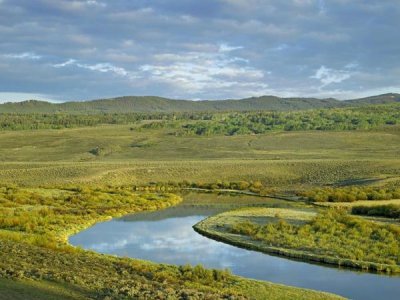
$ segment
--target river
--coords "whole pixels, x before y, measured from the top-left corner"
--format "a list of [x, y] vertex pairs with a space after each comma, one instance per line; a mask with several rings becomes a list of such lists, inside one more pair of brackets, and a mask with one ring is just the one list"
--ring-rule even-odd
[[[180, 265], [185, 264], [197, 265], [201, 264], [207, 267], [220, 269], [229, 268], [236, 275], [290, 285], [335, 293], [353, 299], [399, 299], [400, 291], [400, 277], [374, 274], [330, 267], [298, 261], [247, 250], [232, 246], [204, 237], [193, 230], [192, 226], [206, 217], [231, 208], [232, 206], [255, 205], [286, 207], [292, 205], [285, 201], [245, 196], [237, 197], [204, 195], [191, 193], [182, 204], [160, 211], [140, 213], [105, 222], [99, 223], [69, 238], [71, 244], [102, 253], [148, 260], [156, 262]], [[215, 202], [209, 201], [212, 197], [216, 197]]]

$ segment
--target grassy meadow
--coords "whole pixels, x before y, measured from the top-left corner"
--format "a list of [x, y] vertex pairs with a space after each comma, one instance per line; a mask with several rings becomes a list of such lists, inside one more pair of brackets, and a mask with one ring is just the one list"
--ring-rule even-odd
[[87, 299], [79, 289], [72, 287], [74, 286], [64, 284], [64, 285], [52, 282], [46, 281], [18, 280], [20, 281], [0, 278], [0, 299], [3, 300], [24, 300], [28, 298], [32, 300], [83, 300]]
[[3, 183], [30, 186], [72, 183], [109, 184], [146, 184], [150, 182], [188, 181], [200, 183], [221, 180], [233, 181], [242, 180], [261, 180], [265, 185], [287, 189], [308, 186], [334, 185], [353, 180], [373, 178], [385, 181], [397, 181], [400, 175], [400, 127], [392, 127], [369, 131], [320, 131], [276, 132], [258, 135], [220, 136], [192, 136], [176, 137], [167, 129], [130, 130], [131, 126], [125, 125], [104, 125], [93, 127], [53, 130], [19, 131], [0, 131], [0, 175]]
[[[178, 135], [174, 126], [144, 126], [149, 120], [140, 120], [130, 124], [110, 124], [71, 128], [0, 131], [0, 257], [0, 299], [22, 299], [28, 295], [35, 299], [128, 299], [136, 297], [162, 299], [335, 299], [333, 295], [240, 278], [223, 271], [208, 270], [201, 267], [177, 267], [103, 255], [71, 247], [66, 242], [67, 236], [96, 222], [128, 213], [151, 209], [158, 209], [179, 203], [179, 198], [171, 194], [183, 187], [211, 185], [232, 187], [231, 183], [239, 182], [245, 188], [258, 186], [284, 194], [355, 185], [366, 185], [373, 188], [399, 187], [400, 183], [400, 125], [383, 125], [368, 129], [350, 130], [315, 130], [275, 131], [259, 134], [242, 134]], [[314, 216], [309, 205], [300, 204], [305, 219], [298, 223], [310, 221]], [[212, 205], [214, 195], [204, 197], [206, 205]], [[263, 198], [259, 196], [253, 205], [262, 205]], [[189, 205], [197, 205], [198, 198], [189, 200]], [[288, 217], [281, 211], [282, 217]]]

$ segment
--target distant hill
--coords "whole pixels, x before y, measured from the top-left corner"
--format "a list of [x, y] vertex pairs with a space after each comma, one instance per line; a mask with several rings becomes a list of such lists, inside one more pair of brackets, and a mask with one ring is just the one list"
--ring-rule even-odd
[[397, 102], [400, 102], [400, 94], [392, 93], [387, 93], [389, 94], [385, 94], [374, 96], [364, 98], [349, 100], [346, 101], [346, 104], [353, 106], [356, 105], [360, 105], [381, 104], [385, 104]]
[[32, 100], [16, 103], [7, 102], [9, 103], [0, 104], [0, 113], [54, 113], [58, 112], [73, 113], [116, 113], [139, 112], [174, 112], [197, 111], [247, 111], [262, 110], [285, 111], [322, 108], [326, 108], [350, 106], [359, 106], [373, 104], [379, 104], [396, 102], [400, 102], [400, 94], [385, 94], [376, 96], [359, 99], [341, 101], [331, 98], [326, 99], [310, 98], [283, 98], [272, 96], [267, 96], [255, 97], [237, 100], [215, 100], [211, 101], [207, 100], [199, 101], [177, 100], [151, 96], [132, 96], [77, 102], [51, 103], [43, 101]]

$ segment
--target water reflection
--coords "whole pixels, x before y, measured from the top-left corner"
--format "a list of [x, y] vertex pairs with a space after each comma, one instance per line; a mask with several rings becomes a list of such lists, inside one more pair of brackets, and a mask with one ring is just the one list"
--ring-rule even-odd
[[199, 264], [212, 268], [229, 268], [234, 273], [242, 276], [297, 286], [327, 291], [342, 295], [354, 299], [397, 299], [400, 294], [400, 278], [343, 270], [295, 261], [242, 249], [211, 240], [198, 234], [192, 229], [192, 225], [203, 219], [208, 215], [216, 213], [215, 209], [206, 210], [202, 208], [180, 206], [162, 211], [150, 213], [143, 213], [108, 222], [100, 223], [70, 238], [72, 244], [77, 245], [100, 252], [149, 260], [157, 262], [181, 265], [186, 264], [194, 265]]

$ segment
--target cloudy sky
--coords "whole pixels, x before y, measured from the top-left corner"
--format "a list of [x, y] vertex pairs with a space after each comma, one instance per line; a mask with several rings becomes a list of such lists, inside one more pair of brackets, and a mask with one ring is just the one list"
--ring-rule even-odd
[[174, 98], [195, 99], [213, 99], [238, 98], [270, 94], [281, 96], [306, 96], [352, 98], [389, 92], [400, 92], [400, 4], [399, 0], [183, 0], [112, 0], [0, 0], [0, 102], [27, 99], [48, 99], [59, 101], [92, 99], [125, 95], [154, 95]]

